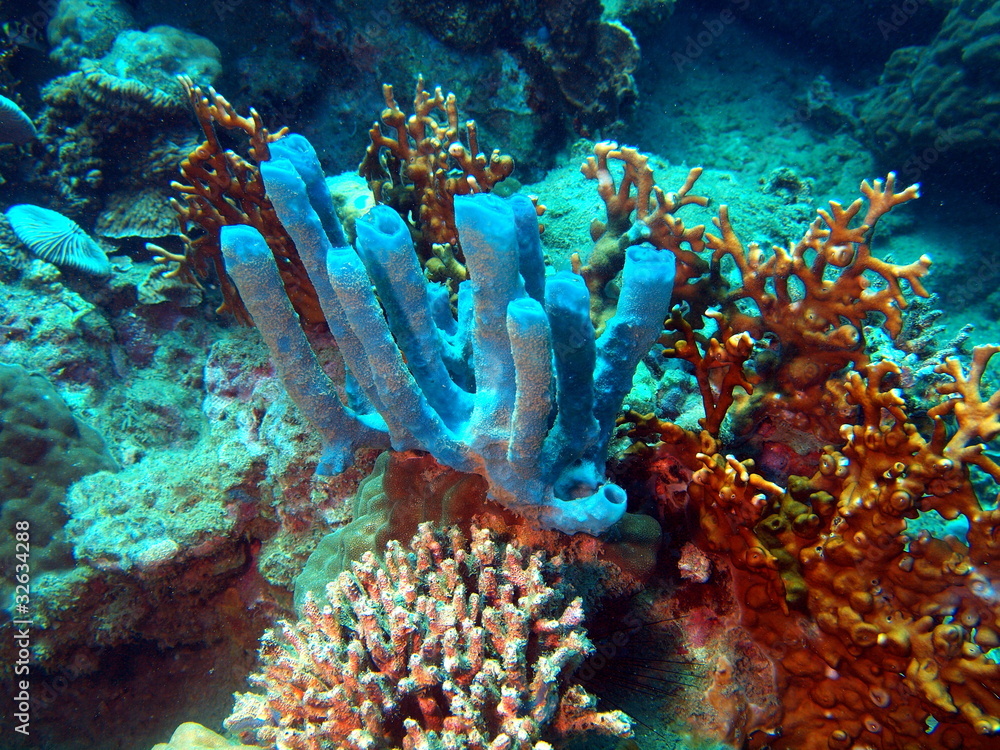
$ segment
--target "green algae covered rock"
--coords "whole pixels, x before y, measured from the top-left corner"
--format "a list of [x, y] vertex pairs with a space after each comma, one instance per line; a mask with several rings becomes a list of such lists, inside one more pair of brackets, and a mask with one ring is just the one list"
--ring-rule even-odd
[[[55, 389], [43, 376], [31, 373], [18, 365], [0, 364], [0, 522], [5, 529], [13, 529], [17, 522], [27, 521], [30, 525], [30, 565], [33, 574], [73, 567], [71, 547], [62, 529], [68, 519], [61, 505], [69, 485], [86, 475], [103, 470], [114, 470], [116, 465], [106, 450], [102, 439], [94, 430], [78, 422]], [[14, 580], [12, 565], [16, 562], [13, 534], [6, 534], [0, 542], [0, 576], [6, 583]]]
[[46, 34], [51, 47], [50, 55], [53, 60], [68, 69], [75, 67], [83, 57], [99, 57], [109, 50], [119, 32], [135, 27], [135, 21], [127, 4], [116, 0], [61, 0], [53, 16], [47, 25]]

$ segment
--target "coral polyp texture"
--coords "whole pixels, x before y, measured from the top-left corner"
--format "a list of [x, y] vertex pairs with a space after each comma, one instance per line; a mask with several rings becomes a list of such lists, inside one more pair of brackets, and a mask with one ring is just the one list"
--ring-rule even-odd
[[[63, 506], [68, 487], [87, 474], [116, 469], [115, 464], [97, 433], [76, 420], [56, 389], [41, 375], [31, 373], [20, 366], [0, 363], [0, 511], [0, 519], [6, 529], [30, 522], [32, 531], [32, 570], [38, 578], [43, 572], [73, 568], [72, 541], [63, 529], [67, 519]], [[17, 570], [17, 548], [15, 536], [11, 533], [0, 546], [4, 556], [0, 564], [3, 580], [0, 586], [1, 605], [6, 611], [12, 604], [10, 597]]]
[[299, 623], [283, 622], [265, 635], [261, 650], [262, 670], [251, 677], [251, 684], [266, 692], [241, 694], [225, 726], [251, 744], [295, 750], [330, 747], [358, 750], [417, 748], [542, 750], [550, 747], [545, 740], [590, 731], [625, 737], [631, 736], [630, 719], [619, 711], [597, 712], [595, 698], [569, 680], [575, 668], [594, 649], [581, 626], [584, 616], [580, 598], [569, 601], [559, 573], [560, 561], [501, 541], [486, 529], [473, 528], [471, 543], [454, 527], [438, 533], [424, 523], [406, 551], [397, 541], [389, 542], [382, 565], [370, 553], [326, 588], [330, 606], [322, 606], [309, 594]]
[[[843, 425], [840, 445], [825, 447], [812, 477], [791, 476], [785, 489], [754, 472], [753, 462], [723, 455], [709, 435], [683, 434], [673, 425], [661, 425], [660, 461], [670, 457], [689, 468], [689, 496], [700, 518], [700, 545], [729, 561], [742, 610], [742, 623], [772, 657], [781, 709], [748, 722], [747, 732], [756, 732], [750, 746], [818, 750], [876, 747], [900, 750], [919, 747], [992, 748], [1000, 731], [1000, 666], [991, 654], [1000, 644], [1000, 598], [997, 594], [998, 510], [978, 499], [968, 473], [971, 464], [1000, 481], [1000, 467], [984, 453], [984, 442], [997, 437], [1000, 393], [985, 399], [980, 390], [985, 365], [1000, 347], [976, 347], [969, 371], [951, 358], [938, 368], [949, 379], [937, 389], [949, 398], [929, 412], [934, 421], [933, 435], [926, 440], [908, 420], [900, 392], [888, 386], [900, 374], [897, 366], [887, 360], [847, 374], [844, 384], [847, 401], [860, 409], [860, 423]], [[921, 523], [932, 510], [947, 520], [964, 519], [966, 534], [934, 536]], [[954, 427], [946, 427], [944, 416], [954, 416]], [[702, 466], [691, 472], [693, 456]]]

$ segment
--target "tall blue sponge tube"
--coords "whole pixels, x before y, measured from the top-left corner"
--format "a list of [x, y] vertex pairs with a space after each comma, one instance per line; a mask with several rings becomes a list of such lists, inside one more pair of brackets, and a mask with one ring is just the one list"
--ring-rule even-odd
[[317, 471], [322, 474], [336, 474], [346, 469], [353, 457], [353, 449], [362, 445], [386, 445], [384, 422], [377, 414], [359, 415], [341, 403], [333, 384], [321, 367], [301, 328], [296, 314], [285, 293], [274, 257], [260, 233], [251, 227], [238, 225], [222, 227], [220, 241], [228, 272], [237, 286], [249, 312], [272, 354], [274, 362], [290, 396], [320, 434], [323, 448]]
[[458, 470], [484, 475], [492, 498], [545, 528], [598, 534], [617, 522], [625, 512], [625, 491], [605, 478], [606, 453], [617, 412], [630, 388], [637, 363], [653, 345], [669, 310], [674, 274], [674, 255], [643, 246], [628, 250], [618, 311], [596, 342], [590, 321], [588, 292], [581, 278], [565, 272], [546, 277], [534, 206], [523, 196], [505, 200], [488, 194], [455, 197], [455, 218], [470, 277], [459, 286], [458, 322], [448, 319], [441, 291], [426, 281], [417, 263], [406, 225], [394, 211], [380, 205], [357, 221], [357, 248], [346, 245], [315, 152], [305, 138], [289, 135], [271, 146], [272, 160], [260, 165], [265, 187], [278, 216], [295, 243], [357, 390], [361, 406], [344, 406], [318, 364], [286, 298], [274, 261], [262, 237], [249, 227], [224, 228], [222, 242], [227, 267], [274, 358], [291, 396], [324, 438], [324, 470], [342, 470], [354, 446], [389, 441], [395, 449], [419, 448]]

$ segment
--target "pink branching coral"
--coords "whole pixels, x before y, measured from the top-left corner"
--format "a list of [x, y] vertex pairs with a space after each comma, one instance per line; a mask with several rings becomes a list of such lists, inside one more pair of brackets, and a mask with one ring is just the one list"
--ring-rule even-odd
[[455, 526], [439, 533], [423, 523], [407, 551], [396, 541], [388, 543], [383, 564], [370, 553], [326, 588], [330, 606], [320, 609], [310, 595], [298, 624], [282, 623], [263, 637], [261, 653], [264, 668], [250, 679], [264, 694], [240, 694], [226, 727], [261, 747], [301, 750], [334, 747], [350, 750], [420, 749], [521, 750], [548, 748], [542, 733], [560, 736], [589, 730], [630, 737], [630, 721], [623, 712], [596, 712], [596, 699], [578, 685], [564, 685], [567, 678], [593, 648], [581, 625], [584, 615], [579, 597], [566, 604], [558, 570], [562, 560], [501, 542], [487, 530], [473, 527], [471, 545]]

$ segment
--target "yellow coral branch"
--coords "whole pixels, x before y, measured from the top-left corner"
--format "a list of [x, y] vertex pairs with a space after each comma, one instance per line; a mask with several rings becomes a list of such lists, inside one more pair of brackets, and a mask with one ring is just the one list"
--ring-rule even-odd
[[[959, 463], [972, 463], [979, 466], [1000, 482], [1000, 466], [983, 454], [984, 443], [995, 439], [1000, 433], [1000, 389], [984, 400], [982, 393], [982, 378], [990, 360], [1000, 349], [998, 345], [975, 346], [969, 371], [966, 375], [958, 358], [952, 357], [936, 367], [934, 371], [950, 376], [953, 381], [939, 384], [936, 388], [939, 394], [950, 397], [928, 410], [928, 416], [934, 418], [937, 426], [932, 444], [937, 452]], [[958, 428], [950, 439], [943, 445], [944, 430], [941, 418], [948, 414], [953, 415]]]

